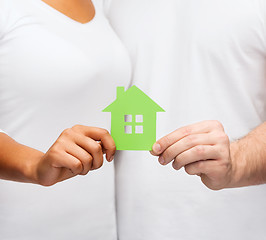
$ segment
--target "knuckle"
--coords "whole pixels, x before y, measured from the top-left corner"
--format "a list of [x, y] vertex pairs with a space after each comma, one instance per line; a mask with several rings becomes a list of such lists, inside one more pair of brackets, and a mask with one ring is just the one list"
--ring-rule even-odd
[[54, 155], [56, 156], [62, 152], [63, 150], [62, 146], [63, 146], [65, 141], [61, 140], [57, 140], [55, 144], [50, 148], [48, 152], [49, 152], [50, 155]]
[[43, 179], [39, 180], [39, 182], [38, 183], [44, 187], [49, 187], [54, 185], [55, 183], [56, 185], [56, 181], [46, 180], [48, 179], [45, 179], [41, 180]]
[[78, 124], [77, 124], [73, 126], [72, 127], [71, 129], [75, 131], [80, 132], [83, 126]]
[[190, 165], [184, 167], [187, 174], [192, 175], [194, 175], [194, 167]]
[[212, 127], [216, 129], [224, 129], [222, 123], [220, 121], [216, 120], [212, 120], [211, 123]]
[[61, 148], [60, 146], [61, 146], [60, 142], [57, 140], [51, 147], [47, 152], [49, 152], [49, 154], [58, 154], [56, 153], [60, 152]]
[[199, 145], [195, 147], [196, 154], [200, 156], [204, 155], [205, 151], [205, 150], [204, 146], [200, 145]]
[[108, 130], [100, 128], [101, 133], [103, 136], [110, 135]]
[[76, 161], [72, 163], [72, 167], [74, 171], [74, 172], [78, 173], [82, 171], [83, 167], [81, 162], [80, 161]]
[[103, 163], [103, 158], [100, 159], [100, 160], [94, 163], [93, 164], [93, 169], [97, 169], [101, 167], [102, 167]]
[[92, 159], [93, 160], [91, 156], [92, 155], [86, 154], [85, 157], [84, 155], [82, 160], [84, 165], [89, 166], [87, 167], [91, 167], [92, 163]]
[[220, 134], [219, 135], [218, 137], [220, 142], [225, 143], [229, 143], [229, 138], [224, 132]]
[[61, 150], [63, 146], [65, 146], [67, 141], [65, 137], [61, 137], [57, 139], [52, 148], [54, 149]]
[[70, 128], [68, 128], [64, 130], [63, 131], [61, 135], [61, 136], [66, 137], [68, 137], [72, 135], [73, 133], [72, 129]]
[[187, 146], [190, 147], [190, 146], [195, 144], [196, 140], [196, 136], [190, 135], [188, 136], [187, 137]]
[[173, 154], [172, 150], [168, 149], [165, 151], [164, 150], [163, 157], [166, 161], [171, 161], [173, 158]]
[[47, 152], [47, 156], [53, 160], [58, 158], [59, 155], [60, 157], [60, 150], [56, 147], [54, 147], [48, 150], [50, 151]]
[[112, 145], [110, 148], [111, 151], [114, 152], [116, 151], [116, 145]]
[[89, 164], [92, 164], [92, 160], [93, 160], [92, 156], [88, 154], [85, 159], [87, 160], [85, 161]]
[[83, 162], [82, 160], [83, 167], [83, 171], [79, 174], [82, 175], [87, 175], [90, 170], [91, 170], [92, 166], [92, 160], [93, 160], [91, 156], [89, 155], [87, 155], [83, 157]]
[[199, 161], [195, 163], [195, 167], [198, 169], [203, 169], [205, 166], [205, 162], [203, 161]]
[[79, 174], [79, 175], [83, 175], [84, 176], [88, 174], [89, 170], [90, 169], [88, 169], [84, 171]]
[[100, 128], [94, 127], [94, 129], [97, 133], [98, 134], [102, 137], [100, 138], [104, 138], [108, 136], [109, 135], [110, 135], [109, 131], [103, 128]]
[[182, 130], [182, 134], [185, 136], [187, 136], [191, 134], [192, 130], [190, 126], [185, 126], [187, 127], [183, 127]]
[[169, 135], [166, 135], [165, 137], [159, 140], [158, 141], [159, 145], [164, 146], [169, 146], [171, 144], [171, 140]]
[[95, 142], [95, 143], [92, 147], [92, 151], [95, 153], [99, 153], [103, 150], [102, 149], [101, 145]]
[[97, 168], [99, 168], [103, 166], [103, 161], [100, 161], [98, 165], [97, 164]]

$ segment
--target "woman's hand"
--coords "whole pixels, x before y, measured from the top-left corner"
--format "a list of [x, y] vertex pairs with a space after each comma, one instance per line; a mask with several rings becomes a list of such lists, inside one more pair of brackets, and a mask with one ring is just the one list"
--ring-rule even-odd
[[114, 141], [108, 131], [100, 128], [77, 125], [74, 127], [64, 130], [56, 141], [47, 152], [43, 155], [36, 168], [38, 183], [45, 186], [49, 186], [77, 175], [86, 175], [91, 170], [97, 169], [101, 167], [103, 163], [103, 154], [106, 153], [106, 158], [109, 162], [113, 160], [116, 149]]
[[230, 155], [230, 143], [227, 135], [225, 134], [224, 129], [221, 123], [217, 121], [206, 121], [198, 123], [192, 125], [180, 128], [157, 141], [153, 146], [152, 154], [159, 157], [159, 162], [163, 165], [167, 165], [173, 160], [172, 165], [174, 169], [178, 170], [184, 167], [187, 173], [191, 175], [196, 175], [200, 176], [203, 183], [209, 188], [215, 190], [221, 189], [229, 185], [232, 178], [232, 163]]

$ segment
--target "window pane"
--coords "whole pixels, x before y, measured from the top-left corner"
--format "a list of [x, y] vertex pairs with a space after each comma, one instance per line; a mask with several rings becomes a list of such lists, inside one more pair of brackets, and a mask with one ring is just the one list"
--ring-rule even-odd
[[138, 134], [143, 134], [143, 126], [135, 126], [135, 133]]
[[126, 125], [124, 129], [125, 129], [125, 133], [128, 134], [132, 134], [132, 126]]
[[138, 122], [143, 122], [143, 115], [136, 115], [135, 117], [135, 121]]
[[124, 121], [127, 122], [132, 122], [132, 115], [124, 115]]

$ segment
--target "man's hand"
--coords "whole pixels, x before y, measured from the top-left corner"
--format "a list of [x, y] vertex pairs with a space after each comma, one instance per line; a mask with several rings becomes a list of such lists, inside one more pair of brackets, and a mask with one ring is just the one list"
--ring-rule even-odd
[[181, 128], [180, 128], [157, 141], [153, 146], [152, 154], [159, 157], [159, 161], [162, 165], [166, 165], [173, 161], [172, 165], [174, 169], [178, 170], [184, 167], [187, 173], [191, 175], [196, 175], [200, 176], [203, 183], [209, 188], [214, 190], [218, 190], [229, 186], [233, 175], [233, 169], [230, 154], [230, 143], [227, 135], [225, 134], [224, 129], [221, 123], [217, 121], [205, 121]]

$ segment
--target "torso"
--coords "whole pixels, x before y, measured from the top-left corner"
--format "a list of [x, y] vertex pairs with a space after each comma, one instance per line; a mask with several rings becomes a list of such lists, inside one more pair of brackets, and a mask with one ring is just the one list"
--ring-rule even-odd
[[[204, 120], [220, 120], [231, 140], [237, 139], [243, 136], [266, 119], [266, 9], [265, 0], [148, 0], [112, 0], [109, 17], [112, 25], [128, 49], [134, 66], [133, 82], [159, 104], [167, 112], [158, 114], [157, 125], [157, 139], [179, 127]], [[117, 197], [119, 240], [136, 239], [141, 240], [180, 239], [184, 240], [199, 239], [265, 239], [264, 221], [265, 217], [264, 205], [266, 193], [266, 186], [262, 186], [213, 192], [207, 189], [197, 177], [188, 176], [183, 170], [177, 172], [170, 167], [162, 167], [157, 163], [157, 159], [144, 152], [122, 152], [116, 160]], [[252, 218], [252, 230], [249, 226]]]
[[[95, 16], [88, 23], [82, 24], [61, 13], [40, 0], [0, 0], [0, 128], [20, 143], [45, 151], [51, 146], [63, 129], [79, 124], [101, 127], [109, 129], [110, 115], [100, 112], [114, 100], [117, 86], [127, 86], [130, 80], [130, 62], [125, 49], [113, 31], [104, 15], [101, 0], [94, 0]], [[5, 193], [0, 199], [0, 225], [1, 239], [25, 239], [29, 240], [42, 239], [77, 239], [108, 239], [112, 240], [116, 238], [115, 201], [114, 194], [114, 173], [112, 164], [105, 164], [101, 170], [89, 173], [88, 176], [67, 181], [50, 188], [45, 188], [37, 185], [25, 184], [4, 181], [0, 182], [1, 193]]]

